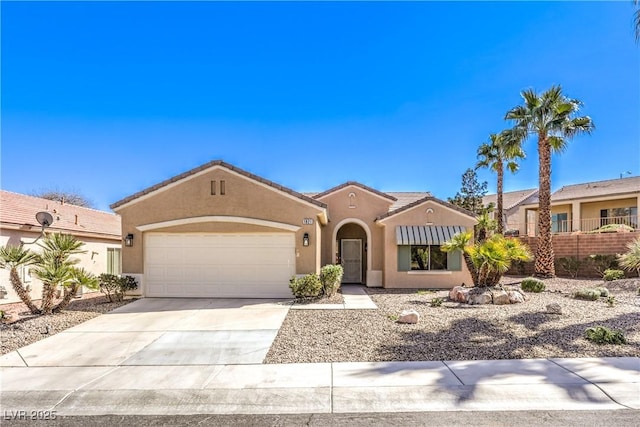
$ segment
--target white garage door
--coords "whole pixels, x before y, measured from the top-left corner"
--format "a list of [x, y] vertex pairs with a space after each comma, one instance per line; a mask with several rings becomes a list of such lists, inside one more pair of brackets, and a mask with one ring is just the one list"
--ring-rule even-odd
[[293, 297], [289, 288], [289, 280], [295, 273], [295, 233], [245, 234], [208, 234], [146, 233], [145, 238], [145, 276], [146, 296], [156, 297], [285, 298]]

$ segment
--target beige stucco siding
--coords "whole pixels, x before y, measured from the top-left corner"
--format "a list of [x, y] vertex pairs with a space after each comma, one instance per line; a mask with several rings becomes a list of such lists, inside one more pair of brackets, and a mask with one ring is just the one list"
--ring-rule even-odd
[[[292, 231], [268, 226], [251, 224], [250, 219], [261, 220], [295, 227], [296, 255], [296, 273], [301, 274], [318, 271], [317, 250], [316, 243], [320, 238], [316, 224], [318, 220], [317, 216], [323, 209], [266, 185], [224, 168], [214, 167], [169, 186], [160, 189], [116, 209], [122, 218], [122, 234], [134, 233], [134, 247], [123, 247], [123, 269], [124, 273], [143, 274], [143, 232], [137, 227], [141, 227], [146, 231], [154, 231], [220, 233], [288, 232]], [[193, 218], [194, 223], [178, 225], [162, 226], [163, 222]], [[306, 247], [301, 246], [304, 233], [309, 233], [310, 245]], [[198, 218], [216, 216], [215, 221], [198, 222]], [[224, 222], [218, 217], [235, 217], [237, 222]], [[303, 225], [304, 218], [313, 218], [313, 224]], [[220, 181], [224, 181], [225, 195], [220, 194]], [[212, 181], [215, 181], [215, 195], [211, 195]], [[250, 223], [241, 223], [243, 217]], [[153, 228], [153, 224], [160, 224], [159, 228]]]
[[396, 231], [397, 226], [415, 225], [422, 226], [427, 224], [427, 209], [433, 209], [433, 213], [430, 217], [434, 226], [459, 225], [471, 229], [477, 221], [473, 218], [433, 201], [428, 201], [411, 209], [386, 218], [379, 223], [384, 233], [384, 242], [386, 254], [384, 262], [384, 288], [449, 288], [464, 283], [468, 285], [472, 284], [471, 276], [464, 262], [461, 262], [461, 271], [398, 271], [398, 262], [397, 253], [398, 249]]
[[[356, 219], [362, 221], [370, 232], [371, 240], [368, 244], [368, 250], [372, 250], [372, 264], [368, 269], [377, 270], [382, 270], [383, 266], [384, 237], [382, 231], [375, 223], [375, 218], [386, 213], [393, 202], [391, 199], [387, 199], [356, 186], [348, 186], [325, 196], [319, 200], [327, 205], [330, 221], [323, 230], [323, 240], [328, 243], [323, 245], [322, 264], [335, 263], [335, 253], [332, 253], [334, 245], [332, 241], [339, 228], [346, 224], [353, 223], [349, 220]], [[355, 194], [354, 198], [348, 197], [351, 193]]]
[[[107, 272], [107, 249], [112, 248], [116, 249], [121, 247], [120, 241], [105, 239], [99, 239], [87, 237], [77, 237], [79, 241], [84, 243], [81, 249], [84, 253], [74, 255], [71, 257], [79, 260], [78, 266], [96, 275], [102, 274]], [[28, 243], [32, 242], [38, 237], [39, 233], [28, 232], [3, 228], [0, 232], [0, 245], [19, 245], [21, 240]], [[9, 271], [5, 269], [0, 269], [0, 283], [6, 290], [7, 294], [4, 299], [0, 299], [0, 304], [11, 303], [20, 301], [11, 284], [9, 278]], [[31, 288], [30, 294], [33, 299], [37, 300], [41, 299], [42, 291], [42, 282], [28, 274], [28, 267], [24, 273], [25, 284]], [[31, 244], [24, 246], [34, 252], [41, 252], [41, 247], [37, 244]]]

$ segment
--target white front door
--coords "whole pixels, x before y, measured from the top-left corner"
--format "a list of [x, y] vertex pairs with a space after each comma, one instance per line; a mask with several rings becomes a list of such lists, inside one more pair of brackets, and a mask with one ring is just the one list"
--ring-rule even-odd
[[362, 239], [341, 239], [341, 259], [344, 272], [342, 282], [345, 283], [362, 283]]

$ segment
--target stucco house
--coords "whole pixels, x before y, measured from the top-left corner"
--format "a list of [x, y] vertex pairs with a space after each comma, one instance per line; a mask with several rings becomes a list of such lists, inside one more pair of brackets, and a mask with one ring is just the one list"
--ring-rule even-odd
[[[607, 225], [614, 224], [621, 224], [627, 226], [631, 229], [638, 230], [638, 207], [640, 203], [640, 176], [585, 183], [564, 186], [551, 194], [552, 232], [557, 234], [577, 232], [591, 232]], [[537, 222], [538, 200], [536, 197], [530, 201], [521, 205], [519, 209], [519, 234], [533, 236], [537, 235]]]
[[371, 287], [406, 288], [423, 287], [444, 288], [472, 281], [459, 253], [443, 253], [438, 246], [458, 232], [473, 227], [476, 221], [472, 213], [440, 200], [425, 192], [385, 193], [356, 182], [348, 182], [318, 194], [302, 194], [223, 162], [216, 160], [169, 179], [114, 203], [111, 208], [122, 217], [122, 233], [132, 241], [132, 245], [123, 247], [123, 273], [135, 276], [141, 285], [141, 292], [147, 297], [292, 297], [288, 284], [292, 276], [318, 272], [323, 265], [341, 262], [345, 271], [343, 282], [364, 284]]
[[[503, 218], [502, 218], [504, 230], [517, 230], [519, 227], [519, 216], [520, 206], [532, 203], [537, 200], [538, 188], [534, 189], [529, 189], [507, 192], [503, 192]], [[490, 218], [497, 220], [496, 216], [497, 200], [497, 194], [490, 194], [484, 196], [482, 200], [485, 207], [487, 207], [491, 204], [493, 204], [495, 210], [490, 213]]]
[[[36, 252], [41, 248], [34, 242], [41, 234], [41, 226], [36, 220], [36, 213], [43, 211], [48, 212], [53, 216], [53, 223], [45, 230], [49, 232], [57, 232], [71, 234], [84, 243], [83, 249], [86, 253], [75, 255], [80, 261], [78, 265], [95, 274], [108, 273], [119, 274], [121, 270], [121, 246], [122, 238], [120, 217], [112, 213], [72, 205], [61, 202], [0, 190], [0, 245], [4, 246], [8, 244], [17, 246], [21, 244]], [[12, 287], [9, 280], [9, 272], [5, 269], [0, 269], [0, 304], [16, 302], [20, 301]], [[28, 286], [32, 299], [41, 299], [42, 283], [29, 274], [29, 268], [22, 268], [20, 272], [24, 283]]]

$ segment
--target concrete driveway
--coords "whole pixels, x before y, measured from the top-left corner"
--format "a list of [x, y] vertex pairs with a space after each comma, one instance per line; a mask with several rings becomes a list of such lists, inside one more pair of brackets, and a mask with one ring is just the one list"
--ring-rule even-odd
[[21, 349], [4, 357], [4, 365], [22, 366], [39, 367], [59, 367], [193, 365], [261, 364], [264, 359], [291, 305], [291, 301], [284, 300], [144, 298]]

